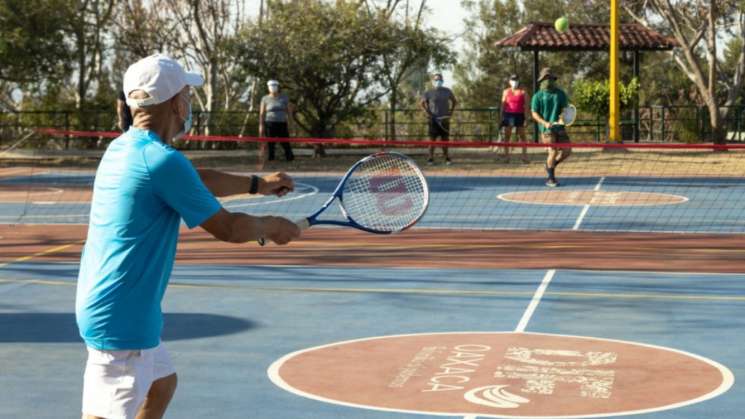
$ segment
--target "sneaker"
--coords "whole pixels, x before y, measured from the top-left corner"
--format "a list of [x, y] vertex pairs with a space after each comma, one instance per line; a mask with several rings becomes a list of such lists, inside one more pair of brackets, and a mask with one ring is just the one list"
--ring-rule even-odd
[[427, 161], [428, 166], [429, 165], [433, 165], [434, 163], [433, 159], [431, 158], [430, 157]]
[[445, 162], [446, 165], [449, 166], [453, 163], [452, 162], [448, 157]]
[[556, 187], [560, 186], [559, 182], [557, 180], [553, 179], [548, 179], [545, 184], [549, 187]]

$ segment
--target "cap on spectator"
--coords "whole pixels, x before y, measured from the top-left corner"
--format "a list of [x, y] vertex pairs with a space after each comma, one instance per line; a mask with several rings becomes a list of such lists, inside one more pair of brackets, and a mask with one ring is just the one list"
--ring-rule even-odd
[[279, 82], [276, 80], [270, 80], [267, 82], [267, 86], [279, 86]]
[[537, 81], [540, 82], [547, 78], [549, 79], [556, 80], [557, 78], [553, 73], [551, 69], [547, 67], [541, 70], [539, 77]]
[[[135, 108], [159, 104], [170, 99], [180, 92], [186, 86], [201, 86], [205, 81], [200, 73], [186, 72], [178, 62], [165, 55], [155, 54], [140, 60], [130, 66], [125, 73], [123, 81], [123, 89], [129, 106]], [[141, 90], [148, 94], [148, 98], [137, 99], [129, 97], [130, 92]]]

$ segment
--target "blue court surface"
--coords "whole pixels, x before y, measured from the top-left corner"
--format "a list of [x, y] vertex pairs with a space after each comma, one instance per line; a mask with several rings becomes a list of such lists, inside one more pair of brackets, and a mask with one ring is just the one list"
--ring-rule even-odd
[[[745, 233], [745, 186], [738, 177], [684, 177], [662, 178], [650, 176], [590, 176], [562, 178], [563, 186], [552, 191], [544, 187], [542, 175], [538, 172], [528, 176], [427, 176], [431, 192], [430, 207], [418, 226], [449, 229], [627, 231], [652, 232]], [[0, 197], [8, 197], [0, 200], [0, 223], [86, 224], [88, 215], [90, 195], [83, 191], [92, 187], [94, 176], [92, 171], [45, 170], [31, 175], [17, 175], [0, 179]], [[262, 215], [268, 214], [285, 216], [294, 219], [305, 217], [319, 207], [335, 189], [340, 175], [306, 175], [294, 176], [298, 186], [295, 192], [283, 198], [265, 197], [238, 197], [224, 202], [226, 209]], [[27, 188], [27, 192], [9, 197], [6, 188]], [[579, 192], [587, 192], [593, 195], [579, 200], [575, 195]], [[340, 212], [328, 211], [324, 216], [341, 217]], [[517, 202], [512, 197], [516, 190], [523, 194]], [[633, 195], [627, 206], [621, 202]]]
[[[290, 266], [278, 264], [242, 267], [223, 263], [177, 264], [164, 302], [165, 324], [163, 339], [179, 373], [179, 386], [166, 418], [403, 418], [572, 417], [741, 418], [745, 400], [743, 348], [745, 344], [745, 274], [533, 269], [439, 269], [368, 266]], [[598, 200], [563, 202], [561, 196], [531, 203], [504, 199], [506, 192], [546, 192], [540, 177], [470, 177], [430, 176], [431, 208], [419, 226], [433, 229], [494, 230], [495, 242], [503, 229], [544, 230], [742, 233], [745, 229], [740, 206], [745, 187], [728, 178], [675, 178], [653, 181], [640, 177], [567, 177], [563, 191], [605, 192], [601, 199], [617, 199], [617, 193], [649, 192], [673, 198], [657, 202], [613, 205]], [[85, 350], [76, 330], [74, 311], [77, 260], [50, 262], [30, 255], [0, 264], [0, 417], [79, 418]], [[317, 208], [334, 189], [338, 176], [297, 176], [298, 190], [284, 198], [241, 198], [223, 203], [229, 209], [299, 218]], [[88, 200], [68, 194], [65, 201], [35, 198], [0, 202], [0, 223], [84, 224], [87, 220]], [[92, 172], [67, 172], [2, 178], [0, 186], [37, 184], [62, 189], [91, 185]], [[430, 343], [454, 334], [467, 344]], [[398, 398], [395, 392], [414, 382], [421, 386]], [[389, 359], [404, 359], [393, 371], [384, 369]], [[412, 346], [390, 343], [395, 337], [413, 341]], [[490, 389], [476, 395], [476, 383], [488, 383]], [[497, 358], [486, 358], [486, 349], [498, 351]], [[672, 358], [675, 364], [654, 369]], [[444, 360], [432, 361], [441, 352]]]

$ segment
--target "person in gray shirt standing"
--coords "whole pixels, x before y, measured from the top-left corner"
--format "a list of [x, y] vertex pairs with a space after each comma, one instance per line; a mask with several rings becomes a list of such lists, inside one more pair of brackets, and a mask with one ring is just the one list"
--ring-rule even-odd
[[[288, 96], [280, 91], [278, 80], [270, 80], [267, 84], [270, 93], [263, 97], [260, 104], [259, 125], [259, 137], [285, 138], [289, 138], [288, 116], [294, 113], [293, 105], [289, 100]], [[292, 161], [294, 156], [289, 142], [280, 142], [284, 150], [285, 157], [287, 161]], [[269, 151], [268, 156], [268, 160], [275, 160], [276, 142], [269, 142], [268, 147]], [[264, 155], [262, 146], [261, 157], [263, 161]]]
[[[450, 119], [457, 104], [457, 101], [453, 93], [450, 89], [443, 86], [443, 76], [439, 73], [435, 73], [432, 78], [434, 88], [425, 92], [420, 102], [420, 105], [427, 115], [429, 120], [429, 136], [430, 140], [435, 140], [439, 137], [443, 141], [449, 141]], [[429, 147], [429, 153], [428, 164], [434, 164], [434, 147]], [[447, 147], [442, 147], [446, 165], [451, 165]]]

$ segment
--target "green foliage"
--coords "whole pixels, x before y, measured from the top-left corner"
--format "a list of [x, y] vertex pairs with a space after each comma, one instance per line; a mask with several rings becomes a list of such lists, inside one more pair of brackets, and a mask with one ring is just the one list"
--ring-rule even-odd
[[[724, 52], [724, 59], [721, 65], [720, 70], [722, 79], [731, 80], [736, 72], [738, 61], [744, 49], [743, 46], [743, 38], [731, 38], [726, 44]], [[718, 100], [721, 104], [725, 101], [727, 94], [726, 88], [720, 90]], [[745, 103], [745, 94], [741, 90], [734, 104], [741, 104]]]
[[318, 0], [272, 2], [271, 14], [260, 24], [247, 25], [230, 46], [245, 75], [265, 80], [278, 79], [295, 104], [299, 115], [298, 124], [311, 135], [320, 136], [334, 135], [337, 127], [349, 122], [361, 122], [365, 117], [368, 109], [379, 105], [384, 97], [399, 86], [400, 82], [416, 68], [418, 63], [427, 61], [437, 54], [436, 50], [443, 47], [444, 42], [419, 31], [403, 27], [378, 10], [367, 9], [360, 2], [340, 0], [332, 3]]
[[62, 0], [0, 0], [0, 80], [22, 83], [32, 82], [44, 77], [58, 77], [68, 70], [67, 61], [70, 57], [70, 53], [65, 42], [66, 2]]
[[[567, 15], [570, 25], [581, 23], [597, 23], [608, 22], [608, 2], [593, 2], [590, 8], [586, 0], [461, 0], [462, 5], [472, 12], [467, 25], [468, 31], [465, 36], [466, 50], [455, 71], [458, 87], [455, 94], [463, 100], [463, 106], [474, 107], [497, 106], [503, 89], [507, 87], [508, 78], [513, 72], [520, 77], [523, 87], [532, 90], [532, 53], [510, 49], [493, 47], [495, 42], [515, 33], [532, 22], [553, 23], [556, 18]], [[559, 75], [561, 85], [570, 85], [574, 77], [599, 78], [607, 74], [608, 58], [606, 53], [590, 52], [540, 52], [541, 67], [550, 66]]]
[[429, 79], [428, 66], [440, 70], [451, 65], [455, 62], [455, 54], [447, 45], [447, 39], [434, 30], [424, 30], [420, 27], [412, 26], [393, 20], [389, 22], [388, 43], [382, 56], [383, 87], [390, 92], [389, 103], [394, 110], [399, 106], [398, 100], [403, 96], [404, 100], [403, 106], [413, 106], [418, 98], [418, 93], [424, 90]]
[[[576, 105], [579, 110], [591, 114], [597, 118], [603, 118], [609, 116], [610, 90], [610, 85], [608, 80], [602, 81], [598, 81], [579, 79], [573, 85], [572, 102]], [[639, 90], [639, 85], [637, 79], [633, 79], [628, 83], [619, 82], [619, 99], [622, 108], [632, 106]]]

